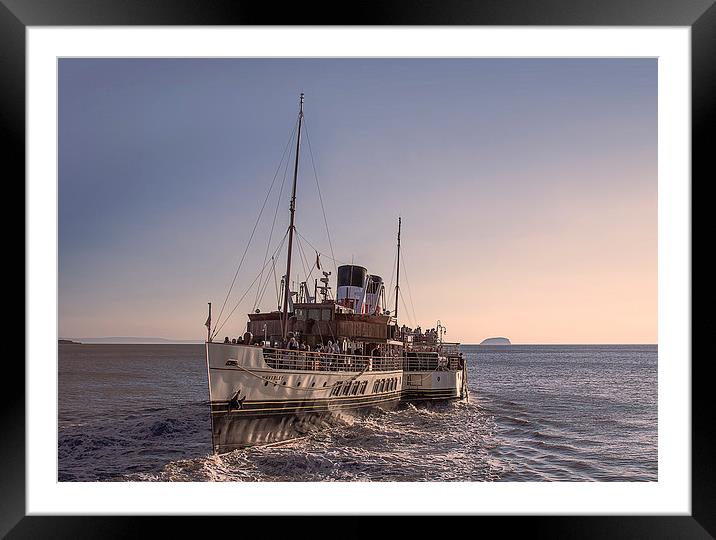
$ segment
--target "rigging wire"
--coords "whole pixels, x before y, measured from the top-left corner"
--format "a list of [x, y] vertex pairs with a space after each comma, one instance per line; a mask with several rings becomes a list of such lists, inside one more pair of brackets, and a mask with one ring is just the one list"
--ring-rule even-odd
[[[416, 328], [417, 320], [413, 321], [411, 317], [403, 295], [401, 291], [399, 289], [399, 297], [405, 310], [407, 315], [408, 321], [409, 322], [411, 327], [414, 329]], [[414, 324], [415, 321], [415, 326]]]
[[[308, 266], [308, 262], [309, 260], [305, 253], [304, 247], [301, 243], [297, 237], [297, 243], [301, 256], [305, 262], [304, 271]], [[316, 266], [315, 260], [310, 269], [306, 274], [306, 278], [305, 282], [308, 283]]]
[[[410, 303], [412, 310], [414, 319], [417, 324], [417, 318], [414, 307], [413, 299], [410, 286], [409, 279], [408, 281], [406, 266], [405, 261], [403, 261], [403, 274], [405, 278], [405, 280], [408, 286], [408, 292]], [[403, 259], [407, 258], [404, 255]]]
[[[299, 259], [303, 268], [304, 275], [308, 275], [307, 267], [307, 263], [303, 256], [303, 252], [300, 245], [300, 241], [297, 235], [296, 240], [296, 244], [298, 249]], [[299, 288], [299, 295], [300, 293], [300, 274], [298, 271], [297, 273]], [[294, 231], [295, 233], [295, 228]]]
[[[259, 304], [261, 300], [262, 300], [268, 286], [269, 281], [271, 277], [271, 274], [267, 272], [265, 281], [263, 281], [263, 287], [261, 284], [261, 279], [263, 278], [260, 278], [259, 283], [257, 289], [260, 293]], [[257, 303], [252, 310], [252, 311], [256, 311], [256, 307]], [[272, 256], [272, 264], [273, 262], [274, 258]]]
[[238, 275], [250, 246], [268, 200], [281, 167], [282, 162], [290, 145], [297, 127], [294, 127], [284, 149], [282, 156], [273, 178], [269, 189], [251, 233], [249, 240], [243, 253], [237, 268], [217, 319], [217, 325], [218, 325], [234, 286]]
[[[286, 180], [287, 177], [288, 167], [291, 161], [290, 157], [294, 154], [291, 149], [285, 163], [284, 171], [281, 185], [278, 196], [270, 233], [269, 238], [266, 244], [266, 248], [263, 261], [264, 265], [267, 259], [277, 218], [279, 207], [280, 209], [281, 198]], [[257, 292], [252, 311], [255, 310], [259, 302], [259, 288], [257, 288]], [[293, 140], [293, 135], [295, 134], [298, 123], [298, 120], [289, 142], [290, 148], [294, 146], [290, 144]]]
[[390, 276], [389, 294], [388, 298], [386, 301], [387, 307], [392, 306], [394, 301], [394, 295], [393, 282], [395, 275], [395, 269], [397, 262], [397, 250], [394, 255], [392, 268], [391, 271]]
[[307, 142], [308, 142], [309, 152], [311, 159], [312, 166], [317, 187], [325, 225], [330, 249], [333, 262], [334, 262], [334, 269], [337, 276], [337, 269], [335, 257], [325, 211], [316, 168], [315, 165], [306, 119], [304, 114], [304, 122], [306, 138]]
[[277, 300], [276, 306], [280, 306], [280, 294], [279, 290], [278, 283], [275, 266], [275, 260], [273, 256], [272, 258], [272, 265], [274, 281]]
[[352, 264], [347, 262], [338, 260], [326, 254], [322, 251], [315, 247], [307, 238], [297, 231], [296, 230], [297, 235], [301, 237], [305, 241], [307, 242], [310, 247], [320, 255], [333, 261], [335, 267], [335, 262], [343, 265]]
[[[258, 279], [260, 275], [257, 275], [237, 302], [234, 307], [224, 320], [224, 322], [217, 326], [217, 327], [212, 335], [212, 339], [216, 336], [223, 327], [228, 321], [239, 306], [245, 297], [252, 288]], [[288, 235], [288, 231], [287, 231], [276, 249], [273, 253], [273, 257], [281, 249]], [[263, 271], [263, 267], [261, 270]]]

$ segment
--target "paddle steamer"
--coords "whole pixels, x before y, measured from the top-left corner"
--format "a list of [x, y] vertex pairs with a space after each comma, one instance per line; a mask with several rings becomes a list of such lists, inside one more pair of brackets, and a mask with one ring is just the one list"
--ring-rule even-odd
[[[361, 414], [377, 407], [391, 409], [398, 406], [403, 392], [410, 400], [423, 395], [433, 398], [457, 396], [448, 382], [457, 358], [443, 342], [436, 343], [434, 352], [419, 348], [427, 345], [416, 334], [399, 327], [397, 317], [400, 258], [400, 222], [398, 236], [398, 276], [396, 280], [396, 304], [393, 313], [386, 308], [385, 285], [382, 278], [355, 264], [337, 266], [335, 299], [329, 284], [331, 273], [323, 270], [311, 286], [309, 279], [314, 270], [321, 270], [319, 252], [309, 275], [292, 291], [292, 257], [297, 233], [295, 225], [296, 196], [302, 128], [304, 121], [302, 93], [297, 124], [289, 225], [279, 250], [287, 238], [286, 270], [281, 282], [278, 309], [266, 313], [255, 308], [248, 316], [246, 331], [237, 338], [215, 339], [223, 324], [212, 325], [211, 304], [207, 321], [206, 357], [208, 376], [213, 449], [220, 453], [252, 445], [278, 442], [299, 436], [324, 423], [329, 417]], [[423, 355], [435, 353], [435, 366]], [[259, 290], [264, 279], [263, 269], [258, 278]], [[409, 372], [411, 383], [407, 384], [404, 371]], [[216, 323], [221, 322], [223, 306]]]

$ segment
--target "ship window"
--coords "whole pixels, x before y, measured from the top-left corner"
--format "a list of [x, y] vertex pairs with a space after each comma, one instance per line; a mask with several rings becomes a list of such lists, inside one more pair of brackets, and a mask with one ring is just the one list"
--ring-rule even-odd
[[379, 388], [378, 390], [379, 392], [383, 392], [385, 388], [385, 379], [381, 379], [380, 382]]
[[349, 394], [351, 385], [349, 384], [351, 383], [347, 383], [344, 387], [343, 390], [343, 394], [344, 396]]
[[360, 383], [359, 381], [355, 381], [353, 384], [351, 392], [351, 395], [356, 395], [358, 391], [359, 385], [360, 387]]
[[320, 314], [321, 310], [319, 309], [308, 309], [308, 317], [309, 319], [320, 320]]
[[376, 393], [379, 385], [379, 381], [376, 380], [374, 383], [373, 389], [373, 393]]
[[301, 320], [305, 320], [306, 316], [306, 310], [303, 308], [296, 308], [295, 313], [297, 319]]
[[339, 394], [342, 383], [342, 381], [339, 381], [335, 383], [331, 391], [331, 395], [337, 395]]
[[331, 310], [329, 309], [323, 309], [321, 310], [322, 320], [331, 320]]
[[367, 382], [369, 381], [363, 381], [360, 388], [360, 394], [364, 394], [367, 386]]

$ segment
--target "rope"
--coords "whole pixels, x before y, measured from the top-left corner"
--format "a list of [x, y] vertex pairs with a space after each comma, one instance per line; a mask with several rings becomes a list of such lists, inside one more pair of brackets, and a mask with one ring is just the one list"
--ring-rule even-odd
[[[223, 323], [217, 327], [212, 335], [212, 339], [216, 336], [230, 318], [241, 303], [245, 297], [259, 278], [259, 275], [257, 275], [243, 294], [227, 317], [225, 319]], [[281, 248], [288, 234], [288, 230], [283, 238], [281, 242], [273, 254], [274, 256]], [[268, 263], [263, 266], [265, 267]], [[261, 270], [263, 271], [263, 267]]]
[[279, 306], [280, 304], [280, 294], [279, 290], [278, 283], [275, 266], [275, 261], [273, 256], [272, 259], [272, 265], [274, 281], [277, 303], [276, 305]]
[[[265, 281], [264, 282], [262, 287], [260, 282], [259, 281], [259, 286], [257, 288], [257, 292], [260, 291], [260, 296], [258, 299], [258, 303], [255, 303], [254, 307], [252, 311], [255, 311], [257, 305], [260, 303], [264, 296], [270, 279], [271, 278], [271, 274], [267, 272]], [[274, 260], [272, 256], [272, 264]]]
[[[404, 275], [408, 288], [409, 298], [411, 306], [414, 319], [417, 325], [417, 319], [418, 321], [414, 308], [413, 298], [412, 295], [409, 280], [408, 280], [406, 267], [405, 260], [403, 260], [403, 264], [402, 266]], [[402, 258], [405, 259], [405, 256]]]
[[405, 302], [404, 297], [401, 290], [398, 291], [400, 301], [401, 301], [403, 306], [405, 309], [409, 324], [415, 329], [417, 326], [417, 321], [413, 321], [408, 310], [408, 308]]
[[[290, 162], [290, 157], [293, 155], [291, 151], [285, 162], [284, 172], [281, 185], [277, 199], [276, 206], [269, 237], [266, 247], [263, 263], [267, 260], [270, 244], [272, 240], [278, 213], [280, 207], [281, 199], [286, 179], [288, 175], [288, 169]], [[254, 311], [260, 302], [259, 295], [259, 291], [257, 288], [257, 294], [252, 311]]]
[[303, 240], [307, 242], [310, 247], [320, 255], [329, 259], [333, 261], [335, 267], [335, 263], [344, 264], [352, 264], [345, 261], [341, 261], [334, 258], [326, 254], [321, 250], [317, 249], [306, 237], [296, 230], [296, 234], [302, 238]]
[[280, 161], [271, 183], [270, 187], [253, 228], [248, 242], [242, 256], [224, 301], [218, 317], [217, 318], [217, 324], [218, 324], [224, 311], [227, 302], [233, 289], [237, 277], [245, 258], [261, 218], [279, 171], [287, 150], [293, 138], [297, 125], [297, 123], [286, 145]]
[[388, 291], [389, 291], [389, 295], [387, 300], [387, 304], [386, 308], [390, 308], [393, 305], [394, 297], [393, 283], [395, 271], [395, 267], [397, 263], [397, 250], [393, 259], [393, 263], [390, 276], [390, 283]]
[[[297, 238], [297, 245], [299, 249], [299, 252], [303, 261], [305, 262], [304, 267], [305, 272], [308, 264], [308, 258], [306, 257], [304, 249], [298, 237]], [[316, 266], [315, 260], [310, 269], [307, 273], [306, 278], [306, 283], [308, 286], [308, 281], [309, 281]]]
[[318, 192], [321, 206], [328, 239], [332, 257], [334, 264], [334, 269], [337, 276], [337, 270], [336, 261], [334, 256], [334, 252], [332, 244], [328, 225], [324, 206], [317, 173], [316, 169], [307, 125], [306, 120], [304, 115], [304, 122], [306, 137], [308, 144], [311, 161]]

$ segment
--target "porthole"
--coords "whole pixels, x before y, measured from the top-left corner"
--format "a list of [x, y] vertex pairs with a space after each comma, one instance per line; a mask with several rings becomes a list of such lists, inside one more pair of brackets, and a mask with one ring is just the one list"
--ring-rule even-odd
[[316, 385], [315, 380], [313, 383], [312, 381], [311, 387], [315, 387], [315, 383]]
[[297, 383], [297, 387], [300, 387], [301, 385], [301, 381], [298, 381]]
[[268, 385], [268, 381], [267, 380], [264, 384], [264, 386], [267, 386]]
[[281, 384], [286, 385], [287, 383], [287, 381], [283, 381], [283, 383]]
[[440, 381], [440, 377], [438, 375], [437, 379], [438, 383]]
[[327, 385], [327, 381], [324, 381], [323, 386], [324, 387], [328, 386]]

